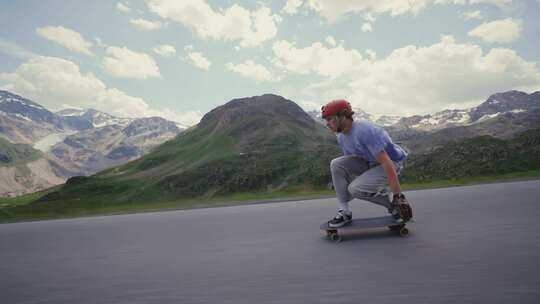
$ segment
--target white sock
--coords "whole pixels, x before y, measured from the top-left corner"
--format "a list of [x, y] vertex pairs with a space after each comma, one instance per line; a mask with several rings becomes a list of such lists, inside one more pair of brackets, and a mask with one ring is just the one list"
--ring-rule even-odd
[[340, 202], [341, 207], [340, 210], [343, 210], [344, 213], [348, 214], [352, 213], [351, 212], [349, 208], [349, 202]]

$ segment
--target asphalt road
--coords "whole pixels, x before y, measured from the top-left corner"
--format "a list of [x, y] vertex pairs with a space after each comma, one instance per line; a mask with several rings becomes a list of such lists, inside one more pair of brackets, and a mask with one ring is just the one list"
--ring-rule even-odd
[[[538, 199], [540, 180], [409, 192], [408, 197], [413, 204], [416, 222], [410, 225], [410, 237], [402, 238], [384, 229], [345, 233], [343, 243], [333, 244], [319, 229], [319, 225], [334, 215], [337, 208], [335, 199], [327, 199], [215, 208], [10, 224], [0, 224], [0, 303], [333, 303], [540, 303], [540, 203]], [[353, 217], [371, 217], [385, 214], [383, 208], [356, 200], [352, 205]]]

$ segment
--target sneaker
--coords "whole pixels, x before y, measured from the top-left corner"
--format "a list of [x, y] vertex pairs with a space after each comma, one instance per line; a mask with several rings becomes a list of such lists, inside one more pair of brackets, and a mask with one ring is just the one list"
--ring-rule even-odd
[[346, 213], [342, 210], [339, 210], [337, 214], [333, 219], [328, 222], [328, 226], [334, 228], [341, 227], [351, 222], [352, 218], [352, 213]]

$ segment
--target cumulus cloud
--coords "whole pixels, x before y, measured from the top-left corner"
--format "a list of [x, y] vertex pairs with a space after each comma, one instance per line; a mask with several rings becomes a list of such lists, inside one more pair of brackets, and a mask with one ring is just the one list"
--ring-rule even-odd
[[211, 65], [211, 62], [200, 53], [193, 50], [193, 46], [189, 45], [184, 48], [187, 53], [186, 57], [183, 60], [201, 69], [208, 71]]
[[101, 38], [97, 37], [95, 39], [96, 44], [101, 48], [105, 48], [104, 49], [108, 47], [108, 45], [106, 45], [106, 44], [102, 42]]
[[[306, 92], [303, 99], [317, 99], [328, 100], [339, 97], [349, 98], [353, 105], [374, 114], [383, 114], [406, 115], [435, 112], [444, 109], [450, 104], [457, 106], [480, 102], [492, 93], [514, 89], [529, 91], [540, 90], [540, 73], [534, 62], [527, 62], [514, 51], [506, 48], [493, 48], [485, 53], [480, 46], [472, 44], [460, 44], [451, 36], [443, 36], [439, 42], [427, 47], [419, 47], [411, 45], [396, 49], [388, 57], [377, 60], [373, 58], [369, 60], [356, 56], [350, 56], [342, 63], [341, 75], [348, 71], [348, 77], [342, 77], [332, 81], [323, 81]], [[277, 64], [294, 73], [315, 73], [322, 76], [337, 76], [321, 68], [321, 63], [338, 58], [347, 58], [344, 54], [356, 54], [355, 50], [340, 50], [341, 57], [334, 52], [320, 52], [315, 57], [311, 52], [319, 47], [299, 49], [287, 43], [279, 42], [287, 46], [288, 54], [294, 54], [283, 59], [283, 54], [275, 51]], [[355, 65], [359, 69], [349, 70], [346, 69]]]
[[89, 41], [85, 40], [81, 34], [71, 29], [66, 28], [61, 26], [48, 26], [44, 27], [38, 28], [37, 27], [36, 32], [39, 36], [57, 43], [68, 49], [72, 51], [91, 56], [93, 56], [93, 54], [90, 50], [93, 44]]
[[372, 32], [372, 27], [370, 23], [363, 23], [361, 28], [362, 32]]
[[492, 5], [500, 8], [503, 9], [507, 8], [512, 2], [512, 0], [436, 0], [435, 3], [440, 4], [451, 4], [468, 5], [483, 4]]
[[366, 53], [368, 56], [370, 60], [375, 60], [377, 57], [376, 52], [370, 49], [366, 49]]
[[252, 47], [260, 45], [264, 41], [271, 39], [277, 35], [277, 28], [276, 24], [282, 21], [280, 17], [273, 14], [269, 8], [263, 6], [254, 11], [250, 11], [241, 6], [235, 4], [226, 9], [216, 11], [204, 0], [183, 1], [169, 0], [147, 0], [149, 9], [163, 18], [172, 20], [194, 30], [201, 37], [229, 41], [239, 41], [241, 47]]
[[[54, 111], [67, 106], [82, 108], [92, 108], [121, 117], [140, 117], [159, 116], [189, 125], [193, 124], [197, 116], [197, 112], [182, 114], [166, 109], [164, 111], [152, 109], [143, 98], [132, 96], [115, 88], [109, 88], [91, 73], [82, 73], [78, 65], [68, 60], [59, 58], [38, 56], [20, 65], [13, 73], [9, 73], [9, 89], [16, 93], [34, 100], [40, 104]], [[198, 114], [199, 120], [202, 115]]]
[[108, 47], [106, 50], [107, 55], [103, 60], [103, 66], [106, 72], [113, 76], [123, 78], [143, 79], [161, 76], [157, 65], [153, 58], [146, 54], [132, 51], [125, 47], [121, 48], [117, 47]]
[[290, 15], [295, 15], [297, 12], [299, 7], [302, 5], [303, 1], [304, 0], [287, 0], [286, 5], [283, 7], [283, 11]]
[[333, 78], [349, 74], [359, 69], [362, 69], [365, 63], [361, 54], [355, 50], [347, 50], [341, 45], [329, 48], [318, 42], [312, 44], [311, 46], [303, 48], [297, 48], [294, 44], [287, 41], [282, 40], [274, 43], [273, 46], [274, 57], [273, 62], [279, 67], [295, 73], [306, 74], [313, 72], [325, 76]]
[[330, 46], [336, 46], [337, 43], [335, 39], [331, 36], [327, 36], [326, 41]]
[[475, 11], [467, 11], [462, 14], [464, 15], [462, 15], [465, 20], [478, 19], [483, 19], [481, 12], [482, 11], [477, 10]]
[[376, 14], [388, 13], [393, 16], [407, 14], [405, 13], [417, 14], [422, 10], [426, 8], [428, 4], [431, 0], [418, 0], [414, 1], [392, 0], [381, 1], [373, 0], [352, 0], [346, 1], [324, 0], [308, 0], [307, 5], [309, 8], [325, 18], [330, 22], [334, 22], [341, 16], [349, 13], [364, 14], [368, 14], [370, 20]]
[[[464, 5], [471, 5], [482, 4], [493, 5], [502, 8], [507, 8], [513, 0], [416, 0], [412, 1], [398, 0], [387, 0], [383, 1], [375, 0], [350, 0], [346, 1], [324, 0], [306, 0], [305, 7], [317, 13], [331, 23], [335, 22], [342, 16], [348, 14], [357, 14], [364, 15], [364, 19], [368, 22], [373, 22], [375, 19], [375, 15], [382, 14], [389, 14], [393, 16], [408, 14], [416, 15], [433, 5], [447, 4]], [[287, 4], [288, 10], [295, 13], [300, 5], [294, 6], [298, 2], [290, 0]]]
[[484, 23], [477, 27], [468, 33], [469, 36], [477, 37], [485, 42], [490, 43], [510, 43], [520, 38], [521, 33], [523, 29], [522, 22], [521, 20], [513, 19], [510, 18], [506, 19], [500, 20]]
[[160, 45], [152, 49], [155, 53], [163, 57], [171, 57], [175, 56], [176, 52], [176, 50], [174, 46], [165, 44], [164, 45]]
[[302, 100], [297, 102], [305, 111], [320, 111], [323, 104], [319, 101], [309, 100]]
[[243, 63], [238, 64], [228, 63], [226, 64], [226, 68], [239, 74], [243, 76], [243, 77], [255, 79], [261, 81], [271, 81], [275, 79], [272, 74], [267, 68], [262, 65], [254, 63], [252, 60], [248, 60]]
[[126, 4], [119, 2], [118, 2], [116, 6], [117, 10], [118, 10], [124, 13], [128, 13], [132, 11], [131, 10], [130, 7], [129, 7], [126, 2]]
[[151, 21], [140, 18], [138, 19], [134, 19], [130, 20], [130, 23], [139, 29], [147, 31], [151, 31], [159, 29], [163, 26], [161, 22], [157, 21]]

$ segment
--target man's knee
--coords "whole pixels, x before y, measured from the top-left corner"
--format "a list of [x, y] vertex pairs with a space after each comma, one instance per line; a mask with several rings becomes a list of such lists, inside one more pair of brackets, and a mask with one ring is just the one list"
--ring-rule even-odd
[[348, 190], [352, 197], [362, 199], [370, 196], [370, 193], [364, 191], [356, 185], [353, 183], [352, 183], [348, 185]]
[[341, 161], [341, 157], [340, 157], [333, 159], [330, 163], [330, 168], [331, 172], [336, 172], [343, 169], [342, 166]]

